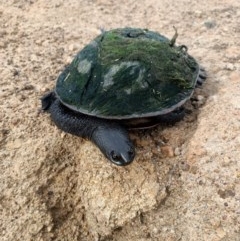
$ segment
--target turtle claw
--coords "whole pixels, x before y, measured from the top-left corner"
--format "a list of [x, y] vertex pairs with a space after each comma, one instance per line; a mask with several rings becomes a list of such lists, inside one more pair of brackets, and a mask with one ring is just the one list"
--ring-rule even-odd
[[197, 81], [197, 86], [195, 87], [199, 87], [203, 84], [207, 77], [206, 71], [201, 67], [200, 67], [198, 76]]

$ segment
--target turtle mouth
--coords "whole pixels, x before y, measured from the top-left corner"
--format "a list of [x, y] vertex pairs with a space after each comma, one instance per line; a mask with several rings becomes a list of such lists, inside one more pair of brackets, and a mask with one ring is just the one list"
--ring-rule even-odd
[[116, 154], [113, 150], [110, 154], [110, 161], [116, 165], [121, 166], [126, 166], [128, 165], [134, 160], [135, 154], [134, 150], [130, 149], [127, 153], [123, 154], [125, 153]]
[[132, 164], [133, 159], [130, 161], [126, 161], [118, 160], [120, 161], [112, 160], [111, 158], [111, 162], [116, 165], [119, 166], [126, 166], [130, 164], [131, 162]]

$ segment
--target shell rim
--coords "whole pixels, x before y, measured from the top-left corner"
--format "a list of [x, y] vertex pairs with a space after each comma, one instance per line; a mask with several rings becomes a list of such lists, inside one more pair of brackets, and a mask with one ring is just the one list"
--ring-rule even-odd
[[54, 91], [56, 95], [56, 97], [60, 100], [61, 104], [62, 104], [71, 110], [76, 112], [79, 113], [90, 116], [108, 120], [123, 120], [140, 118], [144, 118], [158, 116], [167, 114], [173, 111], [177, 108], [183, 105], [186, 101], [190, 99], [194, 92], [195, 87], [196, 89], [196, 84], [200, 74], [201, 74], [201, 68], [198, 63], [198, 72], [193, 89], [190, 95], [185, 98], [174, 105], [168, 108], [166, 108], [160, 111], [150, 112], [142, 114], [136, 114], [121, 116], [107, 116], [92, 112], [93, 113], [89, 113], [88, 110], [84, 109], [80, 109], [74, 108], [74, 106], [67, 104], [63, 102], [58, 94], [57, 95], [56, 88]]

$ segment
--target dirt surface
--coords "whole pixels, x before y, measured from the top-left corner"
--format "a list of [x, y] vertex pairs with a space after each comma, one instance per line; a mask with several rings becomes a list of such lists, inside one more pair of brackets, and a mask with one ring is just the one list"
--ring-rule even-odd
[[[55, 0], [1, 0], [0, 7], [0, 144], [0, 235], [2, 241], [31, 240], [67, 240], [72, 241], [87, 240], [147, 240], [240, 241], [240, 41], [240, 0], [203, 0], [199, 2], [187, 0], [176, 1], [170, 0], [125, 0], [119, 1], [95, 0], [71, 0], [67, 1]], [[39, 99], [44, 93], [53, 88], [58, 75], [82, 47], [99, 34], [101, 28], [108, 29], [126, 26], [146, 28], [162, 33], [171, 39], [174, 33], [173, 26], [177, 27], [179, 35], [177, 43], [187, 45], [190, 53], [204, 66], [208, 74], [208, 78], [202, 89], [197, 90], [192, 101], [186, 105], [187, 114], [184, 120], [173, 126], [160, 126], [151, 130], [130, 132], [131, 136], [136, 145], [137, 157], [132, 165], [125, 167], [117, 167], [109, 163], [91, 142], [64, 133], [55, 127], [48, 114], [42, 113]]]

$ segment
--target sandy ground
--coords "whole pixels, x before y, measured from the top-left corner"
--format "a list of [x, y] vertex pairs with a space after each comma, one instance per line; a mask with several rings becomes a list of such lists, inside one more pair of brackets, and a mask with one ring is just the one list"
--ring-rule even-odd
[[[2, 241], [31, 240], [67, 240], [71, 241], [84, 240], [121, 240], [216, 241], [240, 241], [240, 236], [240, 41], [240, 0], [203, 0], [199, 2], [187, 0], [137, 0], [108, 1], [104, 0], [48, 0], [0, 0], [0, 7], [0, 180], [0, 235]], [[173, 24], [179, 31], [178, 43], [187, 45], [190, 53], [207, 69], [208, 77], [203, 89], [198, 90], [194, 97], [199, 100], [188, 103], [189, 112], [184, 120], [173, 126], [161, 126], [147, 131], [131, 132], [131, 137], [136, 145], [137, 154], [135, 162], [131, 165], [123, 168], [111, 165], [91, 142], [63, 133], [55, 127], [48, 115], [41, 112], [39, 99], [44, 93], [52, 88], [58, 75], [84, 45], [100, 33], [100, 28], [108, 29], [128, 26], [146, 28], [159, 32], [170, 38], [174, 35]]]

